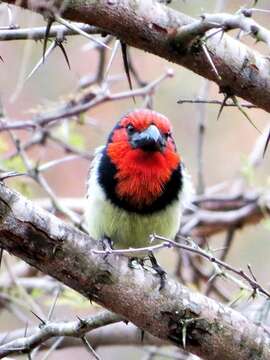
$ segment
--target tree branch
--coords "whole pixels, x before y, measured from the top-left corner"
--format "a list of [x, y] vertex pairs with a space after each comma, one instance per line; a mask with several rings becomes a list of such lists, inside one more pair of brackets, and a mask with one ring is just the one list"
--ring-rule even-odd
[[[33, 28], [26, 28], [12, 29], [0, 30], [0, 41], [23, 40], [31, 39], [36, 41], [39, 40], [43, 40], [45, 36], [46, 32], [46, 27], [37, 27]], [[61, 37], [74, 35], [78, 35], [77, 32], [62, 25], [55, 25], [51, 27], [51, 28], [48, 34], [48, 38], [55, 37], [61, 35]], [[88, 34], [98, 34], [102, 31], [100, 29], [84, 24], [76, 24], [79, 28]]]
[[[219, 33], [208, 38], [206, 43], [209, 55], [220, 77], [213, 72], [213, 68], [206, 58], [200, 38], [204, 33], [200, 34], [190, 44], [190, 37], [186, 42], [186, 36], [181, 35], [181, 28], [189, 24], [197, 24], [198, 21], [194, 19], [154, 1], [146, 1], [118, 0], [117, 2], [88, 0], [84, 1], [78, 1], [70, 0], [61, 15], [70, 20], [84, 23], [102, 28], [106, 32], [114, 35], [129, 45], [152, 53], [183, 66], [210, 80], [216, 81], [222, 92], [232, 95], [237, 95], [265, 110], [270, 112], [270, 98], [269, 59], [236, 40], [226, 35], [221, 38]], [[44, 4], [37, 0], [28, 1], [24, 0], [19, 4], [34, 11], [44, 12]], [[16, 4], [16, 0], [6, 0], [7, 3]]]
[[40, 325], [33, 334], [27, 336], [23, 336], [0, 346], [0, 359], [8, 355], [16, 353], [27, 353], [44, 342], [53, 337], [60, 336], [64, 336], [81, 338], [88, 332], [92, 330], [103, 326], [109, 324], [121, 321], [120, 317], [114, 314], [107, 311], [103, 312], [95, 315], [87, 319], [80, 319], [76, 321], [70, 322], [46, 322]]
[[210, 236], [228, 229], [233, 226], [237, 229], [247, 225], [258, 223], [270, 213], [270, 196], [269, 192], [263, 193], [265, 194], [245, 193], [234, 196], [223, 195], [211, 196], [208, 195], [198, 196], [194, 199], [192, 208], [186, 212], [182, 222], [181, 235], [186, 236], [191, 236], [195, 237], [200, 236]]
[[167, 280], [164, 289], [159, 290], [160, 279], [151, 272], [140, 269], [129, 269], [126, 258], [113, 255], [105, 258], [95, 255], [91, 250], [96, 247], [97, 243], [86, 235], [66, 224], [56, 217], [37, 207], [17, 193], [12, 191], [2, 184], [0, 188], [0, 243], [3, 248], [44, 272], [54, 277], [82, 294], [116, 313], [157, 337], [167, 340], [176, 345], [182, 347], [186, 344], [186, 350], [209, 360], [218, 359], [229, 360], [254, 359], [254, 353], [262, 360], [270, 358], [270, 339], [263, 329], [254, 325], [239, 313], [212, 300], [200, 294], [192, 292], [178, 283], [171, 279]]
[[[120, 345], [127, 346], [131, 345], [136, 346], [155, 345], [157, 346], [168, 345], [168, 341], [161, 340], [152, 336], [146, 332], [142, 342], [141, 334], [141, 330], [132, 324], [126, 324], [122, 322], [118, 322], [116, 323], [112, 323], [108, 325], [94, 328], [94, 325], [91, 331], [85, 335], [87, 339], [95, 349], [96, 348], [102, 346], [111, 346]], [[13, 331], [0, 333], [0, 343], [7, 347], [7, 344], [14, 342], [18, 339], [25, 337], [25, 328], [21, 328]], [[69, 347], [73, 347], [81, 345], [81, 341], [79, 338], [71, 336], [65, 336], [57, 349], [61, 349]], [[35, 326], [27, 328], [27, 336], [30, 337], [40, 331], [39, 327]], [[55, 339], [51, 338], [41, 344], [46, 348], [51, 347]], [[58, 322], [54, 322], [55, 326], [57, 326]]]

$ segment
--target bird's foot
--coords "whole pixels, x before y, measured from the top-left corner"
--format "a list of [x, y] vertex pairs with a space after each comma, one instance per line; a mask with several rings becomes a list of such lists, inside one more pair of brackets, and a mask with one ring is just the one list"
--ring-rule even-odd
[[161, 290], [163, 289], [165, 285], [166, 273], [163, 268], [159, 265], [153, 253], [154, 252], [149, 252], [149, 259], [151, 263], [152, 267], [156, 272], [157, 274], [160, 278], [160, 286], [159, 290]]
[[101, 239], [101, 245], [104, 252], [105, 252], [104, 259], [106, 259], [113, 249], [113, 243], [111, 239], [109, 237], [105, 236]]

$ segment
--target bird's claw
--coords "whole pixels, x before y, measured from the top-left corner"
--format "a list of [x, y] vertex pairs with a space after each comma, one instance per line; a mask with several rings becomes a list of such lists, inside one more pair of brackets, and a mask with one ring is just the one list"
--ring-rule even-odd
[[101, 242], [102, 248], [105, 253], [104, 258], [105, 260], [108, 256], [108, 255], [112, 253], [113, 248], [113, 244], [112, 240], [108, 237], [104, 236], [101, 240]]
[[152, 267], [156, 272], [157, 274], [160, 278], [160, 285], [159, 290], [161, 290], [165, 287], [166, 273], [163, 268], [159, 265], [153, 253], [151, 252], [149, 252], [149, 259], [151, 263]]

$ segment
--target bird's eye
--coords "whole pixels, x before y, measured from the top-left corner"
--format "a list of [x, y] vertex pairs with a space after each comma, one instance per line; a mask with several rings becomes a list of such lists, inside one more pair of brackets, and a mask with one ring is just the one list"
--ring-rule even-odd
[[171, 132], [166, 132], [164, 135], [167, 140], [170, 136], [171, 138]]
[[129, 135], [132, 135], [135, 131], [135, 129], [133, 125], [129, 124], [127, 127], [127, 131]]

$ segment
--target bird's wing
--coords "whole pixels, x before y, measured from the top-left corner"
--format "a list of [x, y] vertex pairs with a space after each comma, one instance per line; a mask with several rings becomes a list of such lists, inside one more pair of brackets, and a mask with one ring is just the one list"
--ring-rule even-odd
[[89, 187], [91, 182], [91, 179], [94, 175], [96, 178], [97, 174], [97, 170], [102, 154], [103, 151], [105, 147], [104, 145], [95, 149], [94, 156], [92, 162], [91, 162], [88, 174], [87, 189], [87, 195], [89, 191]]
[[195, 194], [195, 190], [193, 185], [191, 176], [189, 172], [187, 170], [184, 164], [185, 163], [181, 163], [181, 168], [183, 183], [181, 198], [181, 203], [183, 207], [184, 208], [188, 208], [191, 203], [193, 199]]

